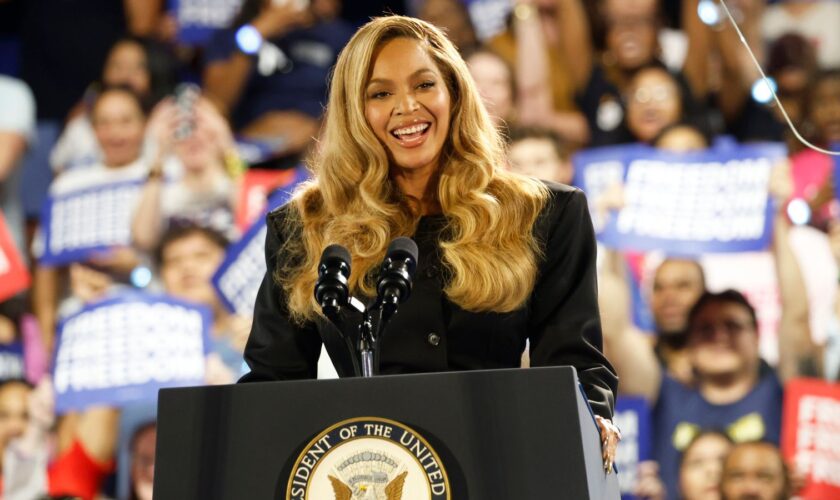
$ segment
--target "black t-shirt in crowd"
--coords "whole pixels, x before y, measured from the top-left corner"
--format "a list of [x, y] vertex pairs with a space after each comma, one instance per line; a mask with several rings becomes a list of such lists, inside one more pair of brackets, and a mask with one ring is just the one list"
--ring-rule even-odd
[[31, 88], [35, 96], [38, 119], [64, 119], [71, 108], [80, 98], [89, 84], [99, 78], [109, 49], [126, 31], [125, 15], [122, 0], [25, 0], [20, 33], [21, 41], [21, 76]]
[[[599, 65], [594, 65], [589, 82], [583, 91], [576, 96], [576, 103], [587, 119], [590, 129], [590, 147], [595, 147], [636, 142], [635, 138], [627, 127], [626, 118], [626, 106], [622, 95], [617, 86], [607, 79], [604, 69]], [[705, 132], [709, 131], [708, 119], [703, 105], [694, 98], [687, 81], [681, 72], [672, 73], [680, 87], [683, 98], [683, 121], [694, 124]]]

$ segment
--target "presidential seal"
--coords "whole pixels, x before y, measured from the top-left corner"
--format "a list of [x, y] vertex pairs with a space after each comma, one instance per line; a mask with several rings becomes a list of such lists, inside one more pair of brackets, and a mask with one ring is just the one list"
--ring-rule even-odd
[[322, 432], [306, 445], [294, 464], [288, 482], [285, 500], [451, 500], [451, 494], [448, 476], [438, 455], [425, 439], [412, 429], [396, 421], [375, 417], [362, 417], [339, 422]]

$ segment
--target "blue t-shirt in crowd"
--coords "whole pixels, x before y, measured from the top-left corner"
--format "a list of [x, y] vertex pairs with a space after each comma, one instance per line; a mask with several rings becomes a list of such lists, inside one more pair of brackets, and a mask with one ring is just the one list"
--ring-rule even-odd
[[664, 375], [658, 399], [654, 409], [654, 457], [658, 462], [662, 479], [666, 487], [669, 499], [679, 499], [679, 467], [682, 450], [699, 431], [711, 429], [724, 431], [735, 442], [763, 440], [778, 444], [780, 438], [782, 403], [782, 388], [772, 368], [762, 362], [758, 384], [743, 398], [735, 403], [719, 405], [706, 401], [697, 389], [686, 386], [668, 375]]
[[[235, 128], [239, 129], [269, 111], [278, 110], [299, 111], [315, 118], [320, 117], [327, 99], [328, 77], [340, 51], [352, 35], [352, 27], [342, 20], [317, 23], [312, 26], [290, 32], [282, 37], [270, 40], [290, 62], [265, 76], [258, 71], [258, 64], [254, 65], [249, 79], [233, 112], [233, 121]], [[217, 32], [204, 51], [208, 63], [229, 58], [237, 49], [234, 28]]]

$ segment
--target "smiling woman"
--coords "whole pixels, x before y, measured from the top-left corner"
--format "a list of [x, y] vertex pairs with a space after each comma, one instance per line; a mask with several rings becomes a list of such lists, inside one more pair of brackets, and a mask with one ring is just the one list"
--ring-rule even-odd
[[388, 374], [517, 367], [528, 339], [532, 366], [573, 365], [604, 432], [606, 464], [611, 464], [618, 435], [610, 423], [617, 380], [602, 352], [595, 278], [595, 240], [585, 198], [579, 190], [514, 174], [504, 170], [504, 143], [488, 114], [466, 66], [453, 44], [435, 27], [417, 19], [393, 16], [375, 19], [360, 29], [343, 50], [335, 67], [320, 148], [309, 163], [316, 177], [297, 191], [290, 203], [268, 215], [267, 271], [255, 304], [254, 323], [244, 356], [251, 369], [242, 382], [315, 377], [322, 338], [340, 376], [353, 375], [348, 353], [335, 346], [339, 331], [321, 315], [313, 296], [321, 251], [334, 242], [346, 247], [351, 255], [350, 292], [368, 301], [376, 296], [377, 269], [391, 240], [400, 236], [412, 236], [420, 249], [413, 294], [385, 328], [380, 353], [379, 373]]
[[[379, 140], [385, 146], [392, 167], [391, 172], [393, 179], [404, 193], [419, 200], [434, 203], [435, 193], [427, 193], [427, 184], [439, 167], [441, 151], [449, 133], [449, 117], [451, 113], [451, 99], [443, 77], [434, 62], [419, 41], [406, 38], [395, 38], [382, 46], [375, 55], [375, 62], [366, 91], [365, 117]], [[435, 206], [424, 206], [425, 211], [436, 210]]]

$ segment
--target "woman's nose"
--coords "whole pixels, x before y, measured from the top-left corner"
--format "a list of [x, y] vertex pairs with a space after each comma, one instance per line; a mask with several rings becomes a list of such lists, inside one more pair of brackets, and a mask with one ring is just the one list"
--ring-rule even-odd
[[398, 98], [397, 105], [395, 110], [396, 114], [406, 114], [414, 111], [420, 106], [412, 92], [406, 92], [401, 94]]

